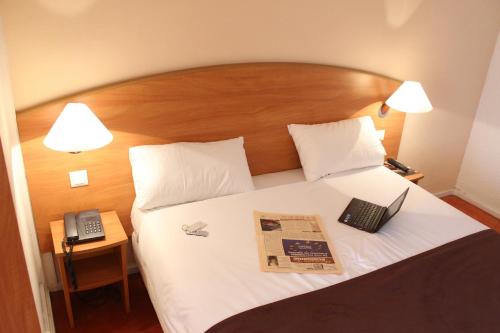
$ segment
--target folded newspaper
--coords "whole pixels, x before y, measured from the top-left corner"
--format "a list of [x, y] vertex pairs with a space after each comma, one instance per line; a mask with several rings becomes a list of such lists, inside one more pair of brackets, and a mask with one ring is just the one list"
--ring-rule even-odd
[[267, 213], [255, 211], [254, 216], [261, 270], [267, 272], [286, 272], [332, 274], [342, 274], [342, 267], [336, 257], [334, 249], [325, 232], [320, 217], [316, 215], [295, 215]]

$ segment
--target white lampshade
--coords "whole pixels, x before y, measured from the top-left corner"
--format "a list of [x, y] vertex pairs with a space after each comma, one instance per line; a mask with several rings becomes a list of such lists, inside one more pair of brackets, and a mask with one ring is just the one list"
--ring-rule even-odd
[[110, 143], [113, 139], [112, 135], [86, 104], [82, 103], [68, 103], [53, 125], [44, 141], [45, 146], [56, 151], [76, 153], [76, 152], [87, 151], [100, 148]]
[[432, 106], [422, 86], [419, 82], [411, 81], [404, 81], [402, 85], [394, 92], [386, 102], [387, 105], [392, 108], [399, 111], [411, 113], [419, 113], [428, 112], [432, 110]]

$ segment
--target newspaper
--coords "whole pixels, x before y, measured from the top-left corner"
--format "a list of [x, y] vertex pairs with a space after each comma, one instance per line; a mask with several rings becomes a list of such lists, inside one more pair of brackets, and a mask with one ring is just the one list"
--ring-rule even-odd
[[286, 272], [332, 274], [342, 274], [342, 269], [340, 263], [336, 258], [334, 249], [325, 232], [320, 217], [316, 215], [295, 215], [266, 213], [255, 211], [254, 216], [261, 270], [267, 272]]

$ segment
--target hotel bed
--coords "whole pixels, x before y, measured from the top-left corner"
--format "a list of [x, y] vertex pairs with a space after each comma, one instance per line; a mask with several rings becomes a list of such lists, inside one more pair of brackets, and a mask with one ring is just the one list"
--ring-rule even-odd
[[[164, 332], [203, 332], [224, 319], [256, 307], [337, 284], [371, 272], [468, 235], [485, 230], [484, 226], [412, 183], [383, 167], [371, 167], [337, 174], [315, 182], [306, 182], [300, 169], [254, 177], [255, 191], [148, 211], [133, 209], [132, 218], [134, 227], [133, 240], [134, 252]], [[329, 275], [268, 273], [260, 271], [253, 217], [253, 210], [305, 214], [319, 214], [344, 268], [343, 275]], [[382, 205], [387, 205], [409, 185], [410, 191], [401, 211], [376, 234], [365, 233], [336, 221], [352, 197], [357, 197]], [[207, 238], [187, 236], [181, 229], [182, 224], [190, 224], [197, 221], [207, 222], [210, 234]]]
[[[345, 332], [458, 331], [497, 331], [500, 324], [499, 236], [414, 184], [382, 167], [384, 156], [397, 157], [406, 115], [395, 111], [382, 118], [378, 114], [382, 104], [400, 85], [400, 81], [372, 73], [327, 65], [292, 63], [250, 63], [204, 67], [154, 75], [87, 91], [44, 104], [19, 113], [17, 118], [39, 243], [42, 252], [52, 251], [52, 243], [48, 221], [62, 217], [63, 213], [96, 207], [103, 211], [115, 210], [132, 242], [136, 258], [162, 327], [167, 333], [280, 332], [307, 331]], [[342, 275], [260, 272], [253, 217], [254, 210], [281, 213], [319, 214], [344, 270]], [[101, 149], [85, 153], [85, 161], [43, 148], [43, 139], [67, 102], [85, 102], [113, 134], [113, 143]], [[410, 191], [401, 211], [377, 233], [370, 234], [336, 222], [352, 196], [386, 206], [409, 186]], [[67, 170], [82, 169], [82, 163], [92, 176], [92, 185], [75, 192], [67, 184]], [[181, 227], [198, 221], [206, 222], [210, 235], [206, 238], [185, 235]], [[213, 142], [223, 140], [233, 148], [212, 155]], [[375, 130], [385, 130], [383, 148]]]

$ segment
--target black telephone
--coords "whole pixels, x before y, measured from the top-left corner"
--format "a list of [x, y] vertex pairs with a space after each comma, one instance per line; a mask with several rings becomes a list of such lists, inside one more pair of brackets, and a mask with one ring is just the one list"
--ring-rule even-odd
[[404, 176], [410, 175], [414, 173], [415, 173], [415, 171], [409, 167], [398, 161], [392, 158], [388, 158], [386, 162], [387, 163], [389, 168], [397, 173], [398, 173]]
[[77, 214], [71, 213], [64, 213], [64, 221], [66, 240], [66, 244], [73, 244], [92, 241], [101, 240], [105, 238], [104, 230], [99, 211], [100, 210], [95, 209], [91, 210], [83, 211]]

